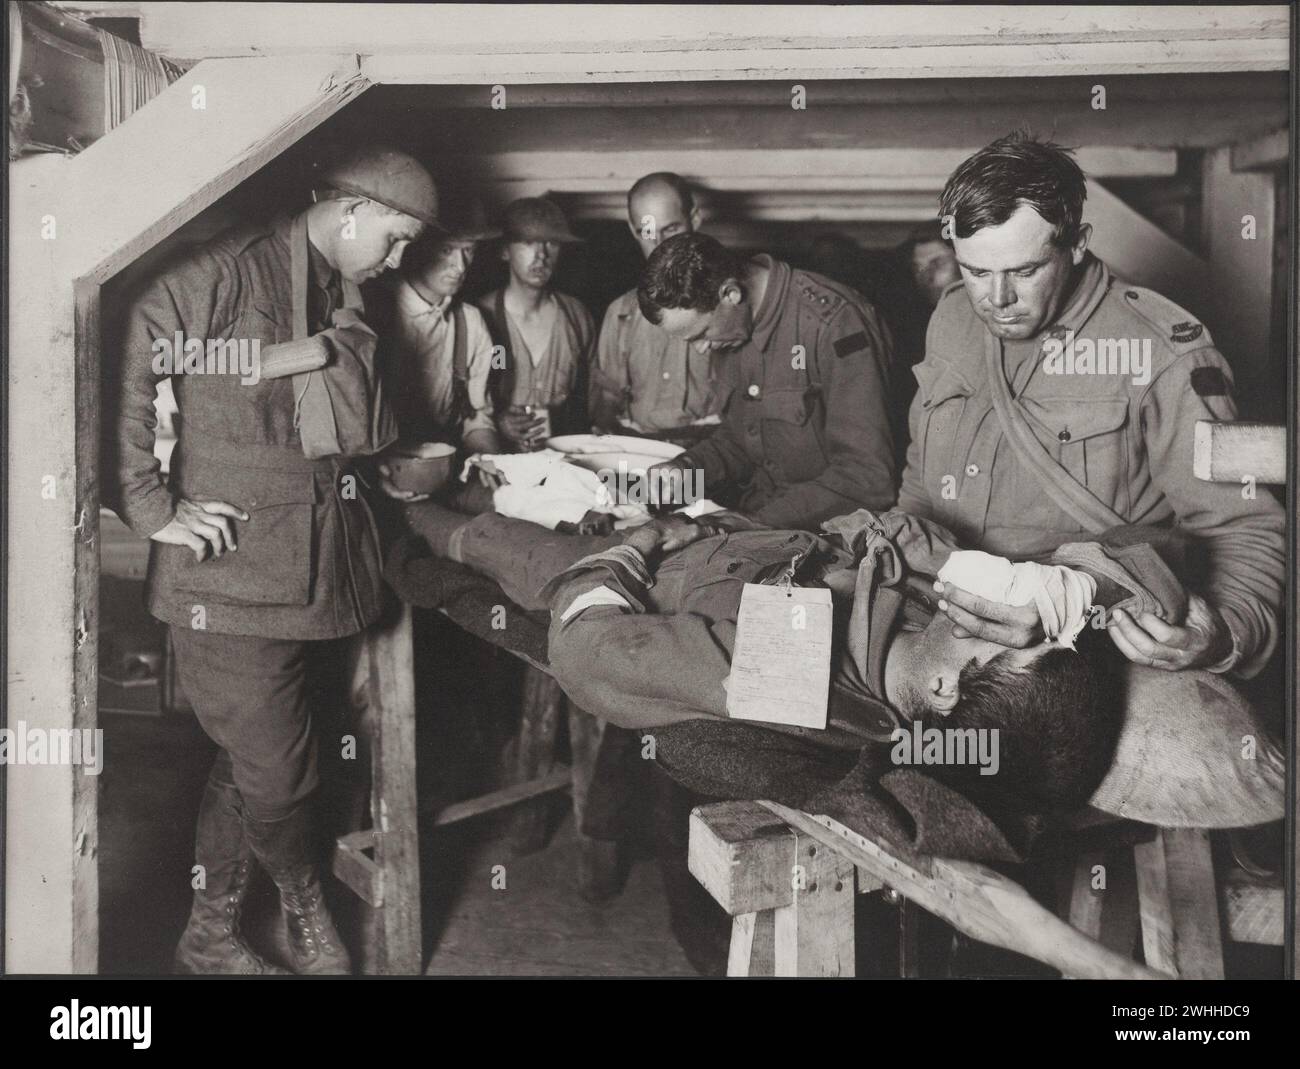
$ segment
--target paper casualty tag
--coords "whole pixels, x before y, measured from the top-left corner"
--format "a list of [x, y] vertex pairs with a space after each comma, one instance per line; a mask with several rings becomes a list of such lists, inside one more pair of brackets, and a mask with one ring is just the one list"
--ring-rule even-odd
[[742, 593], [727, 691], [726, 710], [730, 718], [821, 729], [826, 728], [831, 660], [832, 628], [832, 595], [828, 589], [746, 583]]

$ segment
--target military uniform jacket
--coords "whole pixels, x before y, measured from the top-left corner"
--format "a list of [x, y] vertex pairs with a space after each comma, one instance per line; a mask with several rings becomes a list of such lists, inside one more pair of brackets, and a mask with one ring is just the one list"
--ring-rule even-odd
[[679, 428], [720, 411], [722, 395], [714, 365], [719, 361], [712, 353], [698, 354], [690, 344], [670, 337], [662, 328], [649, 322], [640, 311], [635, 288], [614, 300], [606, 311], [598, 339], [589, 406], [594, 423], [602, 402], [621, 412], [624, 392], [631, 393], [626, 415], [644, 431], [665, 431]]
[[[382, 603], [380, 548], [362, 480], [347, 459], [306, 460], [294, 422], [295, 400], [292, 377], [246, 383], [239, 374], [213, 372], [171, 374], [180, 417], [179, 439], [166, 485], [153, 452], [159, 351], [173, 346], [178, 335], [204, 344], [231, 341], [266, 346], [293, 339], [288, 218], [266, 226], [235, 228], [183, 254], [143, 289], [126, 314], [120, 347], [121, 361], [106, 392], [104, 499], [140, 537], [148, 537], [172, 521], [175, 498], [227, 501], [250, 514], [247, 522], [234, 520], [238, 550], [197, 564], [189, 548], [152, 543], [147, 585], [149, 611], [166, 623], [221, 633], [297, 639], [329, 639], [355, 633], [376, 620]], [[308, 329], [312, 334], [327, 327], [342, 298], [338, 279], [323, 256], [309, 242]]]
[[[1177, 523], [1203, 547], [1208, 563], [1201, 593], [1224, 614], [1239, 652], [1234, 666], [1245, 675], [1257, 671], [1275, 644], [1285, 572], [1284, 513], [1264, 488], [1251, 499], [1240, 485], [1203, 482], [1192, 475], [1194, 430], [1197, 420], [1235, 420], [1231, 371], [1201, 323], [1158, 293], [1117, 280], [1100, 260], [1088, 255], [1078, 288], [1052, 324], [1035, 338], [1003, 344], [1003, 369], [1014, 400], [1013, 412], [1029, 426], [1048, 454], [1091, 494], [1129, 523], [1158, 526]], [[985, 329], [958, 282], [942, 298], [929, 324], [925, 360], [914, 369], [919, 385], [910, 413], [911, 438], [898, 507], [946, 525], [962, 543], [1016, 559], [1045, 556], [1063, 543], [1096, 537], [1060, 507], [1018, 458], [1001, 432], [985, 371]]]
[[[553, 609], [548, 654], [552, 670], [566, 692], [592, 714], [627, 728], [656, 727], [697, 718], [727, 719], [726, 688], [744, 584], [770, 581], [799, 554], [801, 558], [796, 584], [830, 584], [836, 608], [833, 677], [826, 730], [764, 724], [763, 728], [806, 738], [836, 749], [859, 750], [866, 742], [886, 742], [900, 721], [884, 697], [884, 663], [894, 633], [905, 621], [901, 586], [881, 587], [871, 561], [854, 588], [854, 555], [832, 539], [800, 531], [753, 530], [706, 538], [666, 557], [652, 577], [639, 551], [623, 545], [583, 559], [548, 583], [543, 591]], [[861, 614], [857, 628], [850, 617]]]
[[753, 334], [741, 349], [722, 357], [732, 363], [731, 388], [719, 430], [678, 459], [682, 465], [702, 469], [706, 498], [728, 485], [740, 488], [735, 507], [769, 527], [814, 529], [824, 520], [859, 508], [888, 509], [895, 497], [894, 458], [888, 408], [889, 335], [870, 305], [852, 291], [814, 273], [798, 270], [768, 256], [758, 257], [770, 270], [766, 291], [756, 312]]

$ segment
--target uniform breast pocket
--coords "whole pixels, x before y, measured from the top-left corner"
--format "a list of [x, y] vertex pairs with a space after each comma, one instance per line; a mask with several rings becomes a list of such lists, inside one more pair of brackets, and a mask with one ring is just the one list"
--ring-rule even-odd
[[241, 331], [249, 335], [264, 338], [269, 336], [274, 339], [272, 345], [292, 340], [292, 307], [272, 302], [257, 302], [248, 305], [241, 326]]
[[1127, 441], [1128, 402], [1121, 398], [1094, 400], [1075, 398], [1036, 398], [1023, 401], [1036, 433], [1054, 458], [1079, 482], [1086, 486], [1097, 498], [1122, 515], [1126, 514], [1130, 503], [1130, 477]]
[[222, 472], [219, 479], [204, 480], [199, 472], [187, 471], [185, 496], [198, 500], [222, 499], [247, 511], [249, 521], [234, 520], [237, 551], [196, 563], [192, 551], [181, 547], [166, 547], [173, 556], [174, 581], [176, 589], [209, 598], [215, 603], [257, 605], [308, 605], [311, 595], [315, 495], [311, 474], [248, 471]]
[[959, 431], [973, 389], [963, 378], [940, 366], [920, 364], [913, 369], [918, 381], [921, 413], [916, 435], [922, 453], [921, 465], [925, 486], [936, 500], [940, 499], [944, 477], [960, 472], [966, 465], [966, 456], [957, 456]]
[[[733, 611], [738, 605], [745, 583], [757, 582], [764, 576], [789, 564], [796, 555], [806, 556], [820, 541], [808, 532], [774, 532], [770, 530], [732, 532], [709, 550], [687, 561], [682, 576], [681, 588], [687, 592], [683, 611], [700, 612], [715, 619], [725, 617], [729, 606]], [[700, 606], [705, 604], [711, 606], [706, 613]]]
[[767, 389], [760, 402], [765, 456], [779, 463], [787, 481], [798, 482], [814, 478], [826, 468], [828, 461], [819, 441], [818, 424], [824, 417], [818, 396], [803, 387]]

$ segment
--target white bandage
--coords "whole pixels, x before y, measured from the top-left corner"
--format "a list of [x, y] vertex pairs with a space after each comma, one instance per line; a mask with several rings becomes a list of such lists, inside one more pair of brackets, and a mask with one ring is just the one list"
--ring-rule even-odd
[[978, 551], [954, 551], [937, 574], [939, 579], [985, 599], [1012, 606], [1035, 605], [1047, 637], [1064, 647], [1073, 649], [1075, 640], [1087, 621], [1096, 592], [1096, 581], [1090, 574], [1065, 566], [1052, 566], [1029, 562], [1013, 563], [1006, 558]]
[[622, 595], [608, 587], [602, 585], [575, 598], [561, 615], [561, 623], [566, 622], [574, 616], [589, 608], [600, 605], [612, 605], [628, 609], [632, 606]]

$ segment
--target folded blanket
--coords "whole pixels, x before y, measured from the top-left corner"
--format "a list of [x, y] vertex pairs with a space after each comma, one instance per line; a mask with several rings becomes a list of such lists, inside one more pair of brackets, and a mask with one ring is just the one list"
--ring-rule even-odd
[[1017, 863], [1024, 860], [1048, 822], [1042, 817], [992, 812], [922, 771], [896, 768], [888, 760], [888, 748], [866, 747], [860, 753], [832, 751], [811, 741], [736, 722], [700, 719], [646, 731], [654, 736], [657, 762], [675, 780], [693, 792], [724, 800], [765, 799], [831, 817], [858, 833], [881, 842], [911, 864], [926, 855], [979, 861]]

